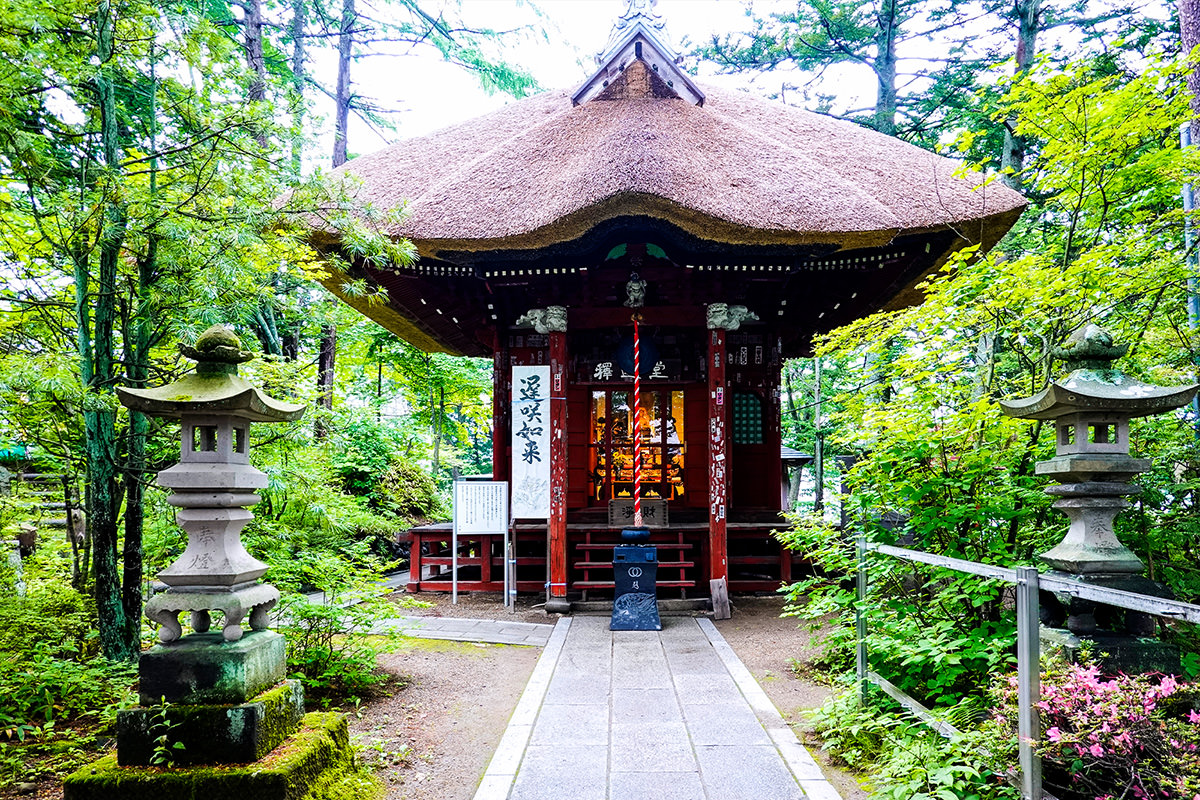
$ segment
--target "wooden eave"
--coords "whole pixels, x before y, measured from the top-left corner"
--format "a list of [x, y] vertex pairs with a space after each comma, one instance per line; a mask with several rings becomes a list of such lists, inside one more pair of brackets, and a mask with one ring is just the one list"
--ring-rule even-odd
[[[808, 354], [813, 337], [875, 311], [893, 307], [906, 292], [909, 303], [920, 301], [917, 284], [966, 241], [950, 229], [895, 237], [887, 246], [840, 250], [828, 245], [735, 247], [707, 242], [659, 220], [630, 218], [605, 222], [581, 239], [533, 252], [449, 253], [454, 261], [426, 258], [407, 268], [383, 269], [356, 264], [353, 272], [387, 293], [386, 306], [347, 296], [338, 289], [346, 277], [332, 276], [325, 285], [360, 311], [409, 342], [427, 351], [476, 356], [491, 356], [497, 335], [507, 332], [519, 316], [529, 309], [561, 304], [571, 309], [571, 330], [624, 324], [629, 312], [622, 306], [624, 282], [634, 270], [651, 282], [645, 318], [648, 325], [692, 327], [704, 325], [704, 306], [715, 301], [746, 304], [777, 335], [788, 358]], [[667, 252], [669, 259], [647, 258], [635, 265], [627, 258], [605, 261], [613, 245], [653, 241]]]

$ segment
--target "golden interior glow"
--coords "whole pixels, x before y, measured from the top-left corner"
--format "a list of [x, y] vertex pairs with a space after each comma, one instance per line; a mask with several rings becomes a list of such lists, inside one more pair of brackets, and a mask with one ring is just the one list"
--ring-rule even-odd
[[[632, 498], [634, 476], [633, 437], [636, 421], [634, 410], [631, 406], [631, 392], [624, 390], [600, 390], [592, 392], [589, 458], [590, 498], [593, 503], [606, 503], [610, 498]], [[642, 392], [640, 405], [642, 409], [642, 497], [677, 499], [684, 496], [684, 391], [651, 390]]]

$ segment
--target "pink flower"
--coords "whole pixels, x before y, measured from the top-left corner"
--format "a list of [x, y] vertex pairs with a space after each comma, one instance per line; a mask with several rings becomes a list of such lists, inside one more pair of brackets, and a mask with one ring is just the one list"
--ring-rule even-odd
[[1188, 715], [1188, 722], [1194, 724], [1200, 724], [1200, 713], [1198, 713], [1194, 710], [1189, 710]]
[[1053, 742], [1058, 742], [1061, 738], [1062, 734], [1060, 729], [1057, 726], [1049, 728], [1046, 732], [1046, 737]]
[[1098, 744], [1094, 744], [1090, 746], [1089, 751], [1093, 756], [1098, 757], [1102, 757], [1104, 754], [1104, 750], [1102, 746]]

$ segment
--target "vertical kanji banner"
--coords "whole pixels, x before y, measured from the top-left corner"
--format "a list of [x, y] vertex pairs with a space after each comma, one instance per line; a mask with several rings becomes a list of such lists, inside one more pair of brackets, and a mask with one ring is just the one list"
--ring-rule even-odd
[[550, 366], [513, 366], [511, 427], [512, 435], [512, 517], [517, 518], [531, 518], [548, 519], [550, 511]]

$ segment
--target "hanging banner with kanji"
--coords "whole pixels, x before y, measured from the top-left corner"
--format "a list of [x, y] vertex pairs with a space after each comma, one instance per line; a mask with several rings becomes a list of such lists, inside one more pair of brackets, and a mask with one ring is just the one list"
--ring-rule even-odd
[[512, 433], [512, 517], [548, 519], [550, 507], [550, 366], [513, 366], [511, 427]]

